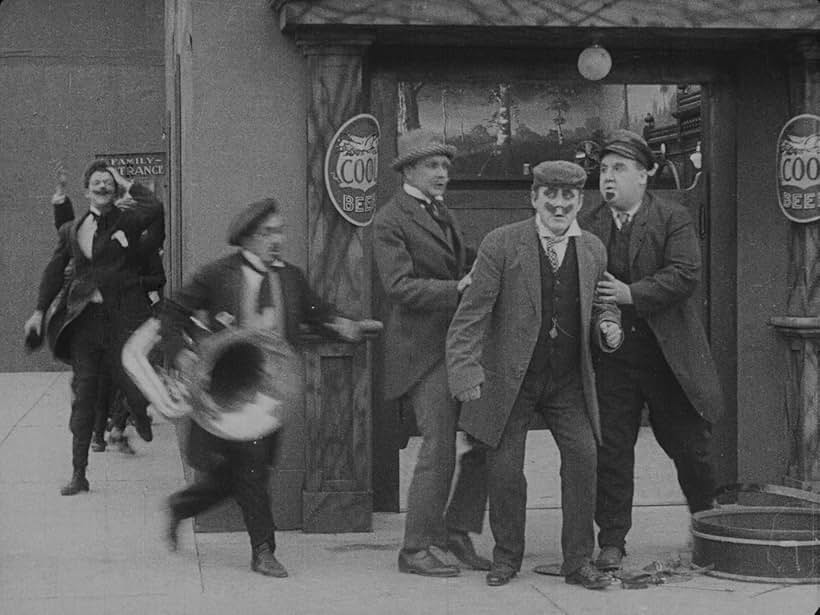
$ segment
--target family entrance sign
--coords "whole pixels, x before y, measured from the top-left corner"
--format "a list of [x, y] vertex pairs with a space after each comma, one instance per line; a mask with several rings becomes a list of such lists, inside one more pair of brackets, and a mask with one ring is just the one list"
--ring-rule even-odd
[[790, 220], [801, 223], [809, 223], [820, 219], [820, 117], [812, 114], [802, 114], [792, 118], [786, 123], [781, 131], [778, 141], [777, 172], [779, 204], [784, 215]]
[[349, 119], [339, 128], [330, 143], [326, 154], [324, 171], [326, 191], [338, 211], [349, 223], [362, 227], [369, 225], [372, 221], [375, 210], [380, 132], [379, 123], [374, 116], [367, 114], [360, 114]]

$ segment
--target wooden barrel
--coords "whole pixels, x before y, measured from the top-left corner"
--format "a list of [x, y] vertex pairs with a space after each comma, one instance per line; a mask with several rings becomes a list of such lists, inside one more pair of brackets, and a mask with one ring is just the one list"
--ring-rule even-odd
[[698, 566], [711, 568], [714, 576], [744, 581], [783, 583], [820, 583], [820, 507], [742, 506], [733, 505], [695, 513], [692, 518], [693, 547], [692, 562]]

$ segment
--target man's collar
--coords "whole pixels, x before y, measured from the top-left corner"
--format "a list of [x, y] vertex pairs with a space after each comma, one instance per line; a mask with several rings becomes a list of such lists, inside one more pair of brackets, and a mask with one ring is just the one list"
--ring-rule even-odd
[[616, 217], [616, 213], [622, 212], [628, 214], [630, 221], [634, 219], [635, 215], [642, 205], [642, 201], [640, 201], [635, 205], [627, 210], [621, 210], [609, 205], [608, 206], [614, 220]]
[[93, 205], [90, 205], [89, 208], [90, 213], [96, 218], [99, 218], [102, 214], [100, 210]]
[[[257, 255], [250, 251], [244, 248], [239, 251], [243, 257], [253, 269], [260, 273], [264, 273], [268, 268], [262, 260]], [[281, 268], [285, 266], [284, 262], [278, 259], [277, 259], [272, 263], [271, 267], [276, 268]]]
[[[423, 201], [427, 203], [431, 203], [431, 199], [420, 190], [414, 186], [411, 185], [405, 182], [403, 185], [403, 189], [408, 195], [412, 197]], [[437, 201], [442, 201], [443, 199], [439, 197], [435, 197]]]
[[[542, 222], [539, 215], [536, 213], [535, 218], [536, 228], [540, 237], [545, 237], [554, 238], [556, 237]], [[569, 227], [562, 237], [573, 237], [580, 236], [582, 233], [581, 229], [576, 219], [572, 221]]]

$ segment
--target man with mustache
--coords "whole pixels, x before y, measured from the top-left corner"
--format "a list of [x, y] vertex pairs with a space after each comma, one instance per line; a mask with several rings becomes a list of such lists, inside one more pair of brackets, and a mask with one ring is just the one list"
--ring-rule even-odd
[[[101, 376], [106, 370], [113, 369], [115, 380], [127, 396], [138, 434], [146, 441], [151, 441], [153, 436], [145, 399], [122, 369], [120, 355], [123, 344], [134, 330], [151, 315], [148, 300], [138, 282], [138, 246], [142, 232], [163, 216], [163, 205], [148, 188], [124, 179], [118, 172], [101, 161], [93, 161], [83, 175], [89, 208], [81, 217], [60, 226], [58, 244], [42, 275], [36, 309], [24, 326], [26, 336], [41, 338], [44, 330], [44, 314], [63, 286], [65, 266], [73, 260], [73, 271], [67, 288], [64, 319], [56, 324], [52, 350], [57, 358], [70, 363], [73, 370], [72, 388], [73, 398], [69, 427], [72, 433], [72, 478], [61, 490], [61, 495], [72, 495], [89, 490], [86, 470]], [[115, 202], [125, 195], [132, 196], [117, 206]]]
[[700, 281], [701, 255], [693, 221], [684, 208], [646, 192], [648, 179], [657, 170], [653, 155], [644, 138], [633, 132], [619, 129], [606, 142], [601, 152], [600, 191], [604, 201], [580, 222], [582, 227], [596, 234], [608, 248], [607, 278], [598, 284], [599, 297], [620, 306], [626, 340], [616, 352], [595, 357], [603, 443], [599, 446], [596, 515], [600, 553], [596, 563], [601, 570], [617, 570], [625, 553], [625, 538], [630, 528], [634, 481], [634, 447], [637, 439], [644, 405], [648, 405], [650, 425], [658, 442], [676, 466], [679, 482], [692, 513], [711, 508], [715, 483], [710, 456], [711, 427], [723, 412], [722, 393], [697, 306], [691, 296]]
[[374, 216], [374, 262], [390, 305], [385, 338], [385, 398], [399, 400], [415, 414], [422, 441], [408, 494], [403, 546], [397, 559], [400, 572], [437, 577], [457, 576], [460, 568], [447, 564], [430, 549], [436, 547], [451, 552], [470, 569], [489, 570], [490, 562], [476, 553], [468, 532], [481, 533], [486, 499], [485, 451], [472, 446], [461, 457], [457, 482], [448, 506], [456, 463], [456, 426], [461, 405], [449, 395], [444, 355], [447, 329], [462, 293], [469, 283], [467, 252], [461, 230], [442, 202], [456, 149], [430, 130], [414, 129], [399, 137], [397, 157], [391, 166], [403, 176], [403, 186]]
[[[119, 451], [128, 454], [135, 454], [125, 430], [130, 411], [124, 393], [114, 386], [113, 370], [118, 366], [113, 365], [110, 370], [104, 370], [100, 375], [99, 382], [100, 390], [98, 396], [91, 446], [93, 452], [104, 452], [107, 447], [105, 432], [110, 428], [109, 442]], [[147, 295], [152, 308], [158, 305], [164, 287], [167, 282], [162, 257], [165, 229], [164, 216], [160, 216], [141, 235], [139, 245], [139, 277], [133, 279]], [[73, 204], [65, 191], [67, 180], [65, 172], [60, 169], [57, 186], [51, 201], [55, 226], [58, 231], [62, 225], [75, 219]], [[69, 282], [73, 271], [73, 260], [66, 266], [66, 277]], [[131, 199], [126, 193], [121, 199]]]
[[595, 236], [579, 228], [575, 219], [582, 205], [586, 174], [582, 167], [564, 160], [542, 162], [534, 168], [530, 198], [535, 214], [532, 218], [495, 229], [483, 239], [472, 272], [473, 282], [465, 291], [449, 329], [446, 348], [450, 390], [459, 401], [464, 402], [460, 423], [464, 430], [491, 448], [487, 452], [490, 524], [495, 540], [492, 567], [485, 578], [489, 586], [504, 586], [519, 572], [524, 554], [527, 485], [523, 470], [527, 430], [536, 411], [544, 417], [561, 455], [562, 552], [564, 560], [560, 571], [566, 582], [590, 589], [605, 589], [612, 579], [593, 567], [596, 449], [600, 434], [592, 361], [592, 344], [610, 353], [622, 340], [617, 306], [594, 301], [596, 283], [601, 280], [606, 268], [606, 249]]

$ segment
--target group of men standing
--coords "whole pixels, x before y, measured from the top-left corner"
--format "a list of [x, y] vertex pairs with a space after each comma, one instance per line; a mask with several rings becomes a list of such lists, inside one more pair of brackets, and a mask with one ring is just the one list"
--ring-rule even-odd
[[[543, 417], [560, 450], [563, 574], [566, 582], [597, 590], [610, 585], [608, 571], [620, 567], [631, 522], [635, 446], [644, 405], [657, 440], [677, 467], [679, 481], [692, 513], [711, 507], [715, 484], [709, 457], [711, 426], [721, 416], [721, 392], [693, 294], [699, 281], [700, 252], [692, 220], [683, 208], [650, 195], [645, 188], [656, 167], [651, 151], [639, 134], [617, 131], [601, 150], [600, 203], [584, 208], [585, 170], [570, 161], [545, 161], [534, 167], [530, 198], [534, 217], [490, 231], [476, 253], [467, 248], [457, 222], [443, 202], [456, 149], [428, 130], [414, 130], [400, 136], [393, 168], [403, 176], [403, 186], [374, 216], [375, 265], [389, 303], [385, 348], [385, 399], [397, 399], [414, 413], [422, 440], [409, 492], [404, 538], [397, 565], [401, 572], [437, 577], [458, 576], [460, 567], [446, 563], [436, 552], [450, 552], [467, 568], [485, 571], [488, 586], [505, 585], [520, 571], [524, 552], [527, 486], [523, 471], [527, 430], [536, 412]], [[144, 398], [123, 371], [120, 356], [124, 342], [151, 314], [141, 267], [164, 241], [163, 206], [149, 190], [95, 161], [84, 174], [88, 211], [60, 225], [58, 245], [42, 276], [36, 310], [25, 324], [27, 337], [41, 337], [53, 327], [52, 351], [72, 365], [72, 477], [61, 493], [71, 495], [90, 490], [86, 470], [102, 380], [109, 372], [126, 396], [138, 434], [148, 442], [153, 436]], [[281, 259], [284, 234], [281, 206], [272, 198], [246, 206], [232, 221], [227, 238], [236, 251], [201, 268], [174, 297], [178, 304], [214, 331], [225, 324], [225, 316], [241, 327], [257, 327], [275, 332], [292, 345], [297, 343], [299, 327], [307, 324], [352, 341], [362, 336], [360, 323], [343, 318], [311, 291], [301, 271]], [[234, 496], [242, 509], [251, 544], [251, 569], [268, 576], [288, 576], [278, 559], [265, 470], [275, 457], [276, 434], [237, 443], [208, 432], [193, 422], [189, 439], [188, 461], [201, 472], [198, 481], [170, 497], [166, 541], [175, 549], [179, 522]], [[481, 533], [488, 499], [490, 527], [496, 543], [490, 560], [477, 554], [469, 534]], [[55, 325], [45, 315], [62, 288], [65, 293], [65, 318]], [[457, 461], [456, 431], [465, 431], [467, 449]], [[600, 552], [593, 562], [596, 522]]]
[[[385, 346], [386, 396], [412, 408], [422, 439], [408, 496], [405, 535], [398, 561], [399, 571], [427, 576], [456, 576], [460, 568], [446, 563], [436, 550], [450, 552], [467, 568], [487, 571], [487, 585], [506, 585], [520, 570], [524, 549], [527, 487], [523, 469], [527, 428], [537, 411], [553, 433], [561, 458], [563, 576], [567, 582], [596, 590], [610, 585], [609, 571], [620, 567], [631, 522], [635, 447], [644, 404], [656, 439], [675, 464], [691, 513], [711, 507], [715, 484], [709, 456], [711, 427], [721, 414], [722, 400], [716, 372], [692, 295], [699, 281], [701, 256], [693, 222], [685, 209], [647, 193], [648, 179], [657, 169], [650, 147], [639, 135], [625, 130], [615, 132], [601, 150], [600, 182], [601, 202], [582, 211], [586, 171], [567, 161], [545, 161], [534, 167], [530, 197], [535, 217], [490, 231], [471, 263], [457, 222], [443, 202], [455, 149], [435, 134], [419, 128], [400, 136], [393, 168], [402, 174], [403, 186], [375, 215], [374, 260], [389, 302]], [[476, 553], [469, 534], [481, 532], [486, 498], [495, 545], [491, 561]], [[455, 485], [456, 429], [465, 431], [469, 447], [461, 457]], [[594, 523], [598, 524], [599, 555], [593, 562]]]

